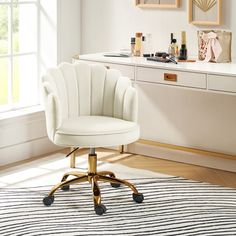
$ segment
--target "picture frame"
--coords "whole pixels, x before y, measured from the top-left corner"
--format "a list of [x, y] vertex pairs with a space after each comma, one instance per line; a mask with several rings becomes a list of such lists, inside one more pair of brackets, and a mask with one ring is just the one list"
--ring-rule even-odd
[[140, 7], [141, 8], [171, 8], [175, 9], [173, 8], [179, 8], [180, 6], [180, 0], [136, 0], [136, 6]]
[[188, 0], [188, 13], [189, 23], [194, 25], [213, 26], [217, 26], [221, 24], [222, 22], [222, 0]]

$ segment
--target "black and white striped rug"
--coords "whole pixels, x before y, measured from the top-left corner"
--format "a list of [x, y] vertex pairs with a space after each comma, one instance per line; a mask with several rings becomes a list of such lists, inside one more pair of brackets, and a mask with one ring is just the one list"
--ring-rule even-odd
[[42, 236], [51, 235], [100, 235], [104, 236], [121, 235], [192, 235], [236, 235], [236, 190], [204, 183], [200, 183], [193, 181], [177, 177], [162, 177], [153, 179], [140, 179], [132, 180], [137, 186], [140, 192], [144, 193], [145, 199], [141, 205], [133, 202], [130, 190], [124, 187], [116, 189], [111, 188], [109, 184], [101, 184], [101, 188], [103, 199], [103, 203], [107, 208], [107, 212], [103, 216], [99, 216], [94, 213], [91, 191], [89, 184], [83, 184], [72, 187], [71, 192], [65, 192], [59, 191], [55, 196], [55, 200], [53, 205], [49, 207], [45, 207], [42, 203], [43, 196], [47, 193], [50, 187], [25, 189], [12, 189], [4, 188], [0, 189], [0, 236], [29, 235]]

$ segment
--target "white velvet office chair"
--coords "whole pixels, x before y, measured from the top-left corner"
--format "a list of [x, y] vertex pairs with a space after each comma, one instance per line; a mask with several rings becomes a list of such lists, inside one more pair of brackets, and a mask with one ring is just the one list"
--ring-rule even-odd
[[[141, 203], [144, 198], [131, 183], [124, 180], [117, 179], [113, 173], [108, 171], [97, 172], [97, 156], [95, 152], [95, 148], [129, 144], [139, 139], [139, 127], [137, 123], [137, 94], [135, 88], [132, 87], [131, 82], [128, 78], [122, 77], [118, 70], [107, 69], [103, 66], [99, 65], [90, 65], [81, 62], [76, 64], [63, 63], [57, 68], [48, 70], [46, 75], [43, 78], [43, 89], [45, 108], [47, 132], [51, 141], [57, 145], [76, 148], [81, 147], [91, 148], [88, 157], [88, 172], [83, 174], [75, 172], [66, 173], [62, 178], [61, 182], [53, 187], [49, 194], [43, 199], [43, 203], [49, 207], [54, 201], [54, 194], [57, 189], [68, 190], [70, 185], [86, 181], [90, 182], [92, 187], [95, 212], [99, 215], [105, 213], [106, 207], [101, 204], [101, 196], [98, 184], [98, 181], [110, 182], [112, 187], [118, 187], [122, 184], [127, 185], [133, 192], [133, 198], [135, 202]], [[71, 180], [66, 179], [70, 176], [74, 176]]]

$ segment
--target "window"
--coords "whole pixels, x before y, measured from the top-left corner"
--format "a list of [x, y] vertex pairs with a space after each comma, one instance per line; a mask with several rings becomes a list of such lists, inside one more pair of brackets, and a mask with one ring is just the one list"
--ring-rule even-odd
[[0, 112], [10, 110], [31, 106], [39, 103], [38, 69], [39, 65], [38, 60], [39, 42], [39, 26], [38, 28], [39, 17], [38, 0], [0, 0]]

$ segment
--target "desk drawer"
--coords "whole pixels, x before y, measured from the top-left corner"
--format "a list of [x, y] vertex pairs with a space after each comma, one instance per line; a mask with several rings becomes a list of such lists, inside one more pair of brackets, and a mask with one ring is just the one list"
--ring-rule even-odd
[[111, 69], [116, 69], [120, 71], [122, 75], [127, 77], [131, 79], [132, 80], [136, 79], [135, 78], [134, 66], [130, 66], [118, 64], [106, 63], [104, 63], [104, 65]]
[[206, 89], [206, 74], [198, 73], [192, 73], [179, 71], [169, 70], [158, 69], [154, 68], [150, 68], [138, 67], [137, 70], [137, 79], [138, 81], [142, 81], [149, 82], [166, 84], [180, 86]]
[[208, 75], [208, 89], [210, 90], [214, 90], [228, 92], [232, 92], [236, 93], [236, 77], [232, 76], [225, 76], [211, 75], [212, 74]]
[[87, 61], [88, 63], [95, 64], [100, 64], [105, 66], [110, 69], [115, 69], [120, 71], [122, 75], [127, 77], [131, 79], [132, 80], [134, 80], [135, 74], [134, 66], [124, 65], [120, 64], [116, 64], [103, 62], [91, 61]]

